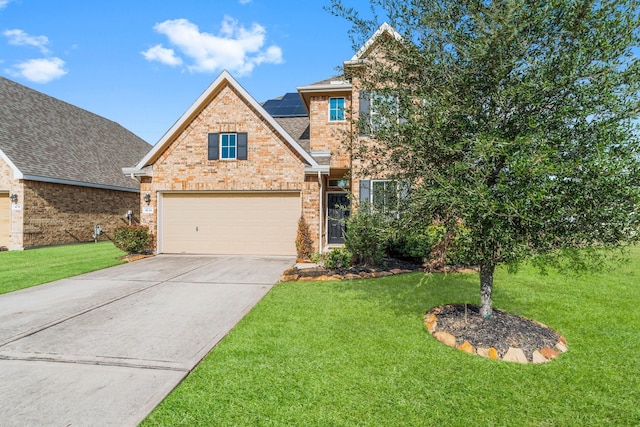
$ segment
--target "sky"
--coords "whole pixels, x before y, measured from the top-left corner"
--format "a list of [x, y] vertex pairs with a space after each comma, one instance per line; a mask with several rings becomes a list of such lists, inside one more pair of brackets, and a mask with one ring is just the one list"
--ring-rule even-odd
[[[294, 91], [299, 87], [337, 75], [337, 67], [355, 53], [348, 35], [350, 23], [323, 10], [330, 0], [25, 0], [0, 0], [0, 75], [21, 84], [119, 123], [151, 144], [155, 144], [223, 70], [228, 70], [257, 101], [262, 102]], [[357, 9], [368, 10], [368, 0], [352, 0], [344, 3]]]

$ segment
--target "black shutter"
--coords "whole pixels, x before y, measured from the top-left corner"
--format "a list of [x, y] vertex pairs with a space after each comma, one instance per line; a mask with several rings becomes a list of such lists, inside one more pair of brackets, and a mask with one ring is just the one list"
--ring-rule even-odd
[[219, 133], [208, 133], [208, 160], [217, 160], [219, 157]]
[[248, 148], [247, 150], [248, 142], [248, 138], [247, 133], [238, 133], [237, 136], [237, 159], [240, 160], [247, 160], [247, 156]]
[[370, 120], [370, 92], [365, 90], [361, 90], [359, 94], [359, 133], [362, 135], [368, 135], [371, 133]]

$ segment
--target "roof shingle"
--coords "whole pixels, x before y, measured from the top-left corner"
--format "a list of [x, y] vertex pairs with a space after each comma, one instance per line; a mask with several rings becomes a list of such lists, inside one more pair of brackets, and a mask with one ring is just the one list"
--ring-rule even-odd
[[34, 179], [77, 182], [90, 186], [101, 186], [134, 189], [138, 189], [138, 183], [122, 174], [122, 167], [134, 165], [152, 148], [149, 144], [117, 123], [4, 78], [0, 76], [0, 148], [4, 153], [25, 176]]

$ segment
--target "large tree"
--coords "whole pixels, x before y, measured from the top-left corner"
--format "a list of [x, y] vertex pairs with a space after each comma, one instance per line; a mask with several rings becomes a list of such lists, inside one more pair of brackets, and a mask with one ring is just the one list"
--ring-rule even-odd
[[[436, 221], [446, 225], [450, 233], [456, 232], [457, 253], [466, 247], [465, 260], [480, 267], [481, 315], [491, 316], [494, 269], [500, 264], [514, 265], [527, 258], [545, 262], [562, 259], [578, 267], [602, 248], [620, 248], [636, 240], [639, 221], [640, 148], [637, 128], [640, 73], [637, 47], [639, 43], [639, 1], [503, 0], [371, 0], [371, 11], [381, 13], [397, 31], [396, 37], [379, 37], [375, 53], [362, 64], [347, 70], [367, 93], [375, 93], [376, 115], [360, 117], [360, 130], [366, 127], [378, 142], [358, 151], [356, 143], [351, 147], [373, 171], [390, 173], [413, 184], [407, 216], [412, 224], [423, 225]], [[368, 20], [340, 0], [332, 0], [330, 11], [353, 21], [354, 45], [366, 40], [379, 25], [375, 16]]]

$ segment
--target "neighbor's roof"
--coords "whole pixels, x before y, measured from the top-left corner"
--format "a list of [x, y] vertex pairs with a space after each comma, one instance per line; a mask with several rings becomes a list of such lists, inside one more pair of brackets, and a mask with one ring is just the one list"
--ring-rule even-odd
[[122, 167], [133, 165], [152, 148], [149, 144], [117, 123], [4, 78], [0, 78], [0, 155], [14, 170], [14, 177], [21, 179], [131, 191], [138, 191], [138, 183], [122, 174]]

